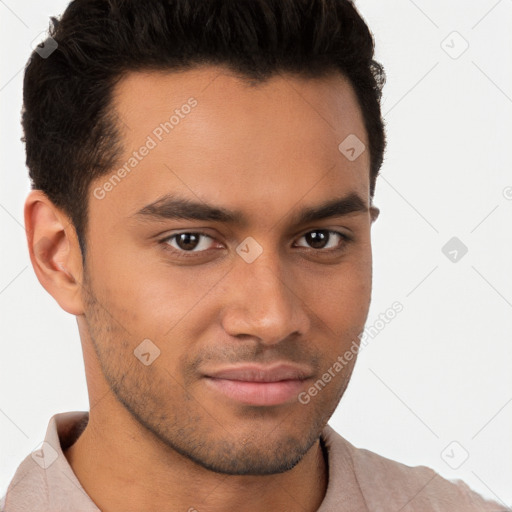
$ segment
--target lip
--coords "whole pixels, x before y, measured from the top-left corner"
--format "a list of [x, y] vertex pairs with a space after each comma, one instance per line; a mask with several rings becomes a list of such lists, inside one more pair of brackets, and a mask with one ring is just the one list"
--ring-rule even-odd
[[242, 365], [227, 367], [221, 369], [205, 372], [206, 377], [222, 379], [251, 382], [274, 382], [286, 380], [304, 380], [311, 377], [312, 373], [309, 368], [302, 366], [294, 365], [287, 363], [277, 363], [277, 364], [265, 366], [252, 364], [248, 365]]
[[230, 399], [249, 405], [265, 406], [278, 405], [295, 401], [305, 381], [312, 377], [312, 373], [309, 368], [282, 363], [270, 366], [248, 365], [230, 367], [208, 372], [205, 376], [205, 382], [212, 389]]

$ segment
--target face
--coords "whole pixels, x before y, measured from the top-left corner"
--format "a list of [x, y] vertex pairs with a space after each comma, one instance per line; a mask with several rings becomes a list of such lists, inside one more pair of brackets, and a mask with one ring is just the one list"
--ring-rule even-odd
[[357, 344], [367, 316], [371, 290], [371, 255], [370, 232], [373, 211], [369, 203], [369, 158], [367, 137], [355, 94], [348, 82], [340, 75], [311, 80], [282, 75], [258, 85], [248, 85], [218, 67], [202, 67], [182, 73], [132, 73], [117, 85], [113, 106], [119, 117], [126, 151], [117, 169], [92, 183], [89, 196], [88, 252], [83, 297], [86, 318], [81, 337], [94, 346], [104, 377], [118, 400], [141, 426], [171, 448], [207, 469], [228, 474], [268, 474], [286, 471], [298, 463], [316, 440], [344, 393], [355, 362], [342, 356]]

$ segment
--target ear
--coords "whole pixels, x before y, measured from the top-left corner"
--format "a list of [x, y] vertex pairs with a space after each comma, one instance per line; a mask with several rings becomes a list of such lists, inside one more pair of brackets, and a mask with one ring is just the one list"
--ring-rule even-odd
[[376, 221], [380, 213], [380, 211], [377, 207], [373, 206], [371, 206], [370, 209], [371, 221], [372, 223]]
[[24, 216], [28, 247], [33, 268], [40, 283], [65, 311], [74, 315], [82, 315], [84, 311], [81, 296], [82, 279], [83, 273], [81, 252], [75, 229], [68, 216], [55, 206], [41, 190], [32, 190], [25, 201]]

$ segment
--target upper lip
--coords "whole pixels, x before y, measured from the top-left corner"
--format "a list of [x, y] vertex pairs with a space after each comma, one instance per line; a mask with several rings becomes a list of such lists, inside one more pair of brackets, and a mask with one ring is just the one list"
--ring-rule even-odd
[[305, 380], [311, 377], [311, 372], [309, 368], [301, 366], [284, 363], [269, 365], [266, 366], [253, 364], [228, 367], [206, 373], [207, 377], [230, 380], [260, 382], [274, 382], [286, 380]]

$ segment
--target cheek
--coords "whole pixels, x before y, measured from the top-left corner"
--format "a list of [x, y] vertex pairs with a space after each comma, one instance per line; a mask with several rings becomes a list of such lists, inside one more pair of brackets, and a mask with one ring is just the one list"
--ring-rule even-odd
[[345, 327], [352, 324], [357, 325], [365, 322], [369, 307], [372, 284], [372, 270], [371, 257], [366, 254], [358, 254], [357, 256], [334, 266], [327, 266], [317, 271], [298, 275], [295, 282], [299, 288], [300, 297], [304, 297], [305, 304], [328, 323]]
[[102, 258], [101, 264], [94, 266], [95, 278], [95, 286], [100, 299], [108, 308], [114, 318], [125, 327], [126, 331], [132, 333], [134, 338], [160, 340], [168, 344], [169, 340], [181, 339], [185, 329], [195, 325], [202, 313], [205, 318], [205, 308], [208, 303], [208, 295], [223, 278], [226, 273], [226, 268], [214, 267], [174, 266], [167, 264], [163, 258], [158, 260], [145, 258], [143, 251], [138, 252], [132, 249], [123, 253], [129, 256], [121, 258], [123, 251], [119, 249], [109, 257]]

